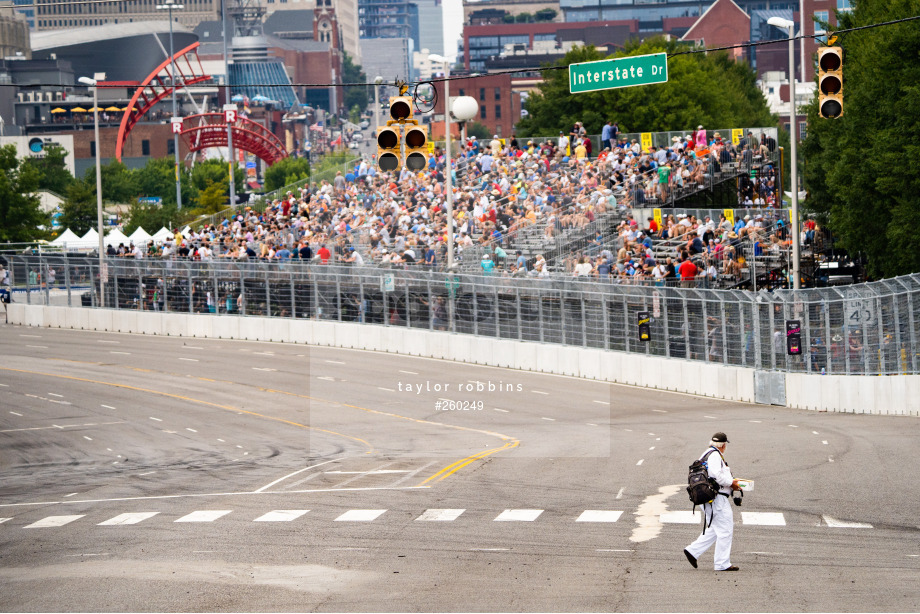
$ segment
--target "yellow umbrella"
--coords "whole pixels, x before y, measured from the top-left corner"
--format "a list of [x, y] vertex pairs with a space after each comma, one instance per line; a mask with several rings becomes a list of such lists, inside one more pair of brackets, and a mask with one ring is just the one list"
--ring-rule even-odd
[[87, 111], [87, 110], [83, 108], [78, 106], [79, 107], [73, 107], [71, 110], [71, 112], [78, 112], [83, 113]]
[[119, 112], [123, 110], [118, 107], [114, 106], [110, 106], [110, 107], [104, 109], [105, 111], [110, 112]]
[[67, 112], [66, 109], [60, 108], [56, 108], [49, 111], [52, 113], [62, 113]]
[[124, 111], [132, 111], [135, 109], [132, 107], [126, 107], [119, 110]]
[[92, 113], [96, 112], [100, 112], [104, 110], [103, 108], [98, 107], [94, 107], [90, 109], [86, 112]]

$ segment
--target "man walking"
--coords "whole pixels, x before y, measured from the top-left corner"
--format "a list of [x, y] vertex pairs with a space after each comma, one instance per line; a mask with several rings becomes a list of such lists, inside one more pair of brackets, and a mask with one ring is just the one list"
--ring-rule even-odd
[[[715, 542], [714, 567], [715, 571], [739, 571], [738, 567], [731, 564], [730, 555], [733, 533], [733, 516], [730, 500], [731, 490], [738, 490], [738, 482], [733, 477], [723, 455], [728, 443], [727, 436], [719, 431], [712, 436], [709, 447], [700, 458], [707, 464], [708, 475], [720, 485], [719, 493], [711, 503], [703, 505], [704, 527], [708, 528], [691, 544], [683, 552], [694, 569], [698, 567], [697, 559]], [[710, 518], [706, 520], [706, 510], [709, 506]]]

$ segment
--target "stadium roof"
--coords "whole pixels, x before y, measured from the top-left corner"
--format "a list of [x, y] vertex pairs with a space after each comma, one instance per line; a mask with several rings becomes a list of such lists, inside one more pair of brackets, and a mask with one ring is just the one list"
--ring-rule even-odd
[[[98, 26], [34, 32], [30, 33], [32, 51], [42, 51], [56, 48], [97, 42], [107, 40], [114, 40], [158, 33], [168, 35], [170, 30], [169, 21], [139, 21], [128, 23], [110, 24]], [[179, 24], [173, 24], [173, 33], [189, 34], [193, 31]]]

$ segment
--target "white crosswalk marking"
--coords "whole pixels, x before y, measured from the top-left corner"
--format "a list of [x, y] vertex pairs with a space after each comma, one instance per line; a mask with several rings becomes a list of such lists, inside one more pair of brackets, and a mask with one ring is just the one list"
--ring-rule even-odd
[[544, 510], [530, 509], [509, 509], [504, 511], [495, 518], [494, 521], [521, 521], [528, 522], [536, 520], [541, 515]]
[[689, 524], [701, 522], [702, 517], [699, 511], [692, 512], [688, 511], [674, 511], [661, 514], [660, 517], [660, 522], [664, 524], [666, 523]]
[[387, 511], [388, 510], [349, 510], [335, 519], [335, 521], [350, 521], [369, 522], [374, 520]]
[[873, 528], [873, 525], [867, 523], [844, 521], [839, 520], [831, 516], [823, 515], [822, 517], [824, 521], [829, 527], [840, 528]]
[[760, 525], [781, 526], [785, 526], [786, 524], [783, 513], [757, 512], [741, 512], [742, 523], [748, 525]]
[[459, 517], [466, 509], [428, 509], [420, 516], [415, 520], [420, 521], [452, 521]]
[[0, 524], [1, 524], [7, 521], [11, 520], [11, 518], [0, 518]]
[[576, 520], [576, 522], [615, 522], [619, 519], [623, 512], [621, 511], [597, 510], [585, 510]]
[[50, 516], [26, 526], [23, 528], [38, 528], [59, 527], [65, 525], [78, 519], [84, 517], [84, 515], [65, 515], [61, 516]]
[[256, 522], [281, 522], [292, 521], [306, 514], [310, 510], [274, 510], [259, 517], [254, 520]]
[[125, 525], [133, 525], [157, 515], [160, 512], [143, 512], [139, 513], [124, 513], [98, 524], [100, 526]]
[[193, 512], [174, 521], [175, 522], [212, 522], [225, 515], [229, 514], [233, 510], [203, 510]]

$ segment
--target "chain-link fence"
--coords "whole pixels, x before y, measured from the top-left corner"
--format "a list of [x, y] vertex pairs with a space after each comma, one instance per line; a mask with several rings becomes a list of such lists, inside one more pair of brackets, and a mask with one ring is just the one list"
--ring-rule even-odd
[[[311, 264], [168, 261], [108, 259], [100, 288], [97, 259], [44, 254], [40, 256], [7, 256], [14, 301], [45, 304], [239, 316], [289, 317], [407, 327], [517, 340], [616, 350], [625, 352], [789, 372], [874, 375], [920, 373], [917, 336], [920, 325], [920, 274], [846, 287], [760, 292], [708, 290], [700, 287], [632, 286], [568, 279], [510, 278]], [[641, 313], [650, 319], [649, 340], [640, 340], [638, 325]], [[799, 355], [790, 355], [786, 348], [800, 327]]]

